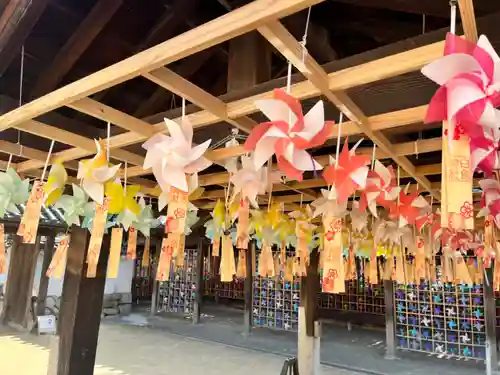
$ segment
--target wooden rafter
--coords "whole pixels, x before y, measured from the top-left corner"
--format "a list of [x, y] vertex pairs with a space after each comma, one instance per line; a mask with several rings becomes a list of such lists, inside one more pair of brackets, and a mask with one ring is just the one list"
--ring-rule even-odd
[[[327, 73], [321, 67], [309, 54], [305, 54], [301, 45], [286, 29], [281, 23], [276, 21], [261, 27], [258, 30], [274, 47], [281, 51], [288, 60], [315, 86], [320, 90], [322, 94], [358, 125], [362, 132], [368, 136], [373, 142], [385, 152], [399, 165], [413, 177], [424, 188], [431, 192], [431, 184], [427, 177], [417, 175], [415, 171], [415, 166], [404, 156], [400, 156], [396, 154], [388, 139], [380, 132], [374, 131], [371, 123], [361, 110], [349, 97], [345, 92], [339, 90], [335, 92], [330, 91]], [[438, 200], [441, 195], [437, 192], [432, 192]]]
[[473, 0], [458, 0], [459, 7], [461, 16], [462, 24], [465, 36], [466, 39], [473, 42], [477, 42], [478, 38], [478, 35], [476, 23], [474, 9]]
[[30, 94], [31, 99], [37, 97], [54, 89], [87, 49], [116, 12], [122, 4], [123, 0], [99, 0], [85, 19], [81, 22], [76, 30], [66, 43], [60, 50], [51, 63], [41, 75]]

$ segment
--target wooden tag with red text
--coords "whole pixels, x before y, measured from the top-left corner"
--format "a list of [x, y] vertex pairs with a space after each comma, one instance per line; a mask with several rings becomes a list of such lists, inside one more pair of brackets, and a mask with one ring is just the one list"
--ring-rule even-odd
[[70, 236], [66, 235], [61, 238], [58, 246], [55, 251], [53, 257], [49, 266], [46, 273], [46, 277], [57, 279], [61, 279], [64, 273], [67, 255], [67, 251], [69, 246]]
[[178, 189], [172, 187], [169, 193], [169, 200], [167, 212], [167, 216], [165, 226], [165, 233], [184, 233], [187, 209], [188, 199], [188, 194]]
[[179, 245], [180, 236], [176, 234], [169, 234], [168, 237], [163, 239], [162, 242], [160, 258], [157, 271], [157, 275], [156, 279], [159, 281], [166, 281], [169, 279], [172, 262], [174, 251]]
[[103, 205], [96, 204], [96, 210], [93, 222], [90, 240], [87, 255], [87, 277], [92, 278], [96, 276], [97, 266], [100, 254], [107, 217], [108, 205], [109, 205], [108, 198], [104, 198]]
[[149, 267], [150, 263], [150, 238], [149, 236], [145, 238], [144, 250], [142, 260], [142, 267]]
[[322, 291], [326, 293], [345, 293], [345, 270], [343, 254], [342, 233], [342, 221], [332, 216], [326, 216], [323, 220], [323, 224], [325, 229], [324, 242], [324, 249], [325, 253], [324, 258], [324, 265], [322, 279]]
[[216, 257], [220, 256], [220, 247], [221, 239], [220, 237], [216, 237], [213, 239], [212, 250], [212, 256]]
[[123, 228], [113, 228], [111, 234], [110, 252], [109, 254], [107, 272], [107, 278], [117, 278], [118, 276], [119, 266], [122, 246], [123, 234]]
[[43, 205], [44, 195], [43, 184], [39, 181], [35, 181], [29, 198], [26, 204], [25, 210], [19, 226], [17, 234], [23, 237], [23, 243], [35, 244], [37, 233], [41, 211], [42, 203]]
[[240, 250], [242, 249], [238, 250], [238, 260], [236, 272], [236, 276], [240, 278], [245, 278], [246, 276], [246, 256], [247, 250]]
[[5, 274], [7, 273], [6, 260], [5, 241], [4, 228], [4, 224], [0, 224], [0, 276], [1, 274]]
[[134, 227], [130, 227], [128, 231], [128, 236], [127, 249], [126, 258], [129, 260], [134, 260], [136, 259], [137, 239], [137, 231]]
[[249, 203], [247, 199], [240, 199], [240, 205], [238, 211], [237, 236], [236, 249], [248, 249], [249, 237], [248, 231], [249, 225]]
[[233, 275], [235, 275], [236, 271], [234, 253], [231, 236], [225, 235], [222, 239], [222, 253], [220, 265], [220, 278], [221, 282], [231, 282], [233, 279]]

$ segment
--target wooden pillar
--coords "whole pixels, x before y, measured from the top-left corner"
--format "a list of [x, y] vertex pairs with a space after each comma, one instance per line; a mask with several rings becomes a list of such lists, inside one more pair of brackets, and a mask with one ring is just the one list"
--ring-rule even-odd
[[45, 275], [52, 259], [53, 253], [54, 255], [55, 234], [50, 234], [45, 237], [45, 242], [43, 258], [39, 287], [38, 294], [36, 315], [40, 316], [45, 315], [46, 301], [47, 296], [48, 292], [49, 281], [50, 279]]
[[390, 280], [383, 280], [384, 290], [385, 313], [386, 329], [386, 346], [385, 359], [396, 359], [395, 328], [394, 301], [394, 281]]
[[152, 297], [151, 302], [151, 310], [150, 315], [156, 315], [158, 310], [159, 288], [159, 283], [156, 279], [157, 270], [158, 268], [161, 251], [161, 246], [162, 238], [158, 238], [156, 244], [154, 258], [155, 259], [153, 267], [150, 268], [153, 273], [152, 277], [153, 281]]
[[57, 375], [94, 375], [94, 368], [103, 301], [110, 242], [110, 236], [105, 233], [100, 254], [95, 278], [86, 278], [87, 267], [86, 258], [90, 235], [87, 229], [73, 225], [71, 229], [71, 240], [69, 248], [61, 301], [61, 311], [59, 324], [60, 332], [58, 358]]
[[193, 324], [198, 324], [200, 321], [202, 303], [203, 293], [203, 270], [204, 248], [205, 250], [204, 242], [202, 237], [200, 237], [198, 243], [195, 276], [196, 274], [195, 287], [195, 298], [193, 304], [193, 315], [192, 313]]
[[486, 374], [490, 375], [493, 373], [497, 373], [499, 369], [497, 347], [496, 322], [496, 307], [495, 294], [493, 288], [493, 268], [488, 268], [485, 273], [485, 278], [483, 287], [484, 293], [484, 310], [485, 322], [486, 338], [485, 342], [486, 348], [486, 357], [485, 361], [486, 365]]
[[299, 373], [302, 375], [316, 375], [320, 374], [320, 344], [321, 328], [318, 315], [317, 302], [317, 296], [320, 291], [320, 278], [318, 273], [319, 255], [318, 250], [314, 250], [310, 255], [310, 263], [307, 268], [307, 276], [301, 277], [300, 296], [299, 319], [298, 346], [298, 359]]
[[253, 31], [230, 40], [229, 43], [229, 56], [228, 69], [227, 90], [228, 92], [236, 90], [246, 89], [259, 83], [265, 82], [271, 79], [271, 51], [269, 43], [256, 31]]
[[23, 244], [20, 236], [15, 236], [11, 250], [6, 291], [1, 321], [5, 324], [13, 327], [17, 329], [30, 329], [32, 325], [32, 318], [33, 314], [31, 313], [34, 277], [38, 258], [40, 241], [40, 236], [37, 236], [36, 244]]
[[246, 275], [244, 283], [244, 296], [245, 300], [244, 311], [244, 332], [246, 335], [250, 335], [253, 324], [253, 265], [252, 266], [253, 253], [255, 253], [255, 241], [251, 241], [249, 244], [249, 248], [247, 252], [246, 259]]

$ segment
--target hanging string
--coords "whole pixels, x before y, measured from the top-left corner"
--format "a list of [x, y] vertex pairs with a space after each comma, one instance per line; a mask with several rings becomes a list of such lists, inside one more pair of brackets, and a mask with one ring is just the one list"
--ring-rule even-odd
[[182, 117], [183, 121], [186, 115], [186, 101], [184, 97], [182, 97]]
[[341, 133], [342, 126], [343, 120], [343, 112], [340, 112], [338, 128], [337, 137], [336, 154], [335, 163], [335, 167], [338, 168], [339, 158], [340, 151]]
[[300, 43], [302, 46], [302, 63], [304, 63], [307, 52], [306, 46], [308, 33], [308, 30], [310, 22], [311, 13], [312, 7], [309, 7], [307, 16], [305, 29], [303, 37], [301, 42]]
[[109, 164], [110, 156], [110, 146], [111, 128], [111, 123], [109, 122], [107, 122], [107, 160]]
[[371, 166], [371, 170], [374, 170], [376, 154], [376, 144], [374, 143], [373, 142], [372, 158]]
[[127, 192], [127, 175], [128, 167], [128, 163], [125, 159], [124, 172], [124, 196], [126, 196]]
[[[18, 106], [21, 107], [22, 105], [23, 92], [24, 74], [24, 62], [25, 54], [24, 43], [21, 47], [20, 71], [19, 88], [19, 95]], [[18, 156], [22, 156], [21, 134], [21, 130], [19, 128], [17, 131], [17, 144], [20, 145], [20, 155]]]
[[450, 18], [450, 33], [455, 34], [456, 32], [456, 8], [457, 4], [456, 0], [451, 0], [450, 3], [450, 13], [451, 11]]
[[52, 139], [50, 146], [47, 156], [44, 166], [43, 171], [41, 177], [41, 182], [43, 183], [48, 165], [50, 160], [51, 155], [55, 141], [53, 140]]
[[6, 172], [10, 167], [12, 159], [12, 154], [9, 154], [9, 157], [8, 162], [6, 168]]

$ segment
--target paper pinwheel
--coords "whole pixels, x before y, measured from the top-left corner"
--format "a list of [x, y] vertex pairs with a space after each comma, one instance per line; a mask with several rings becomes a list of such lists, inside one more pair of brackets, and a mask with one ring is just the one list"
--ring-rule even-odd
[[53, 205], [61, 196], [64, 190], [65, 185], [68, 177], [67, 173], [61, 161], [57, 159], [52, 166], [48, 176], [47, 182], [45, 183], [44, 188], [46, 198], [45, 203], [48, 206]]
[[452, 140], [455, 134], [456, 125], [479, 125], [484, 127], [493, 128], [497, 127], [500, 120], [500, 112], [495, 109], [500, 103], [498, 92], [500, 85], [500, 60], [489, 41], [484, 35], [480, 37], [477, 45], [449, 32], [446, 39], [444, 56], [424, 67], [422, 73], [441, 86], [431, 100], [425, 121], [432, 122], [447, 120], [449, 124], [448, 139]]
[[[84, 218], [80, 227], [88, 229], [90, 233], [92, 230], [96, 209], [96, 203], [94, 202], [89, 202], [89, 203], [85, 208]], [[107, 219], [105, 224], [105, 228], [104, 232], [107, 233], [109, 228], [110, 228], [117, 224], [117, 222], [116, 221], [112, 219], [113, 215], [107, 215]]]
[[[194, 199], [198, 199], [204, 192], [205, 188], [198, 186], [198, 182], [197, 178], [197, 174], [193, 174], [195, 175], [188, 176], [188, 199], [187, 206], [188, 210], [195, 211], [198, 209], [193, 203], [188, 200]], [[162, 190], [159, 196], [158, 201], [158, 210], [161, 211], [168, 205], [171, 187], [167, 187], [167, 190]]]
[[321, 189], [322, 197], [318, 198], [310, 204], [315, 208], [313, 216], [316, 217], [320, 215], [331, 215], [338, 218], [344, 217], [347, 213], [347, 200], [339, 202], [336, 198], [336, 192], [325, 189]]
[[374, 170], [368, 172], [368, 176], [365, 189], [361, 195], [360, 204], [360, 210], [363, 211], [367, 208], [369, 209], [373, 216], [378, 217], [377, 210], [377, 203], [387, 208], [398, 196], [400, 191], [400, 187], [395, 185], [395, 178], [394, 171], [392, 166], [386, 167], [376, 159], [374, 166]]
[[360, 210], [360, 203], [357, 201], [353, 201], [351, 210], [350, 214], [351, 222], [351, 226], [353, 231], [358, 233], [362, 233], [366, 230], [368, 222], [367, 223], [368, 217], [368, 212]]
[[305, 149], [322, 145], [331, 133], [333, 128], [333, 122], [324, 122], [324, 108], [322, 100], [318, 102], [304, 117], [300, 102], [280, 89], [276, 89], [274, 93], [274, 99], [256, 101], [256, 105], [270, 121], [259, 125], [253, 129], [244, 146], [247, 151], [255, 151], [254, 158], [255, 169], [261, 168], [272, 156], [276, 154], [279, 169], [289, 178], [301, 181], [303, 177], [303, 172], [322, 169], [321, 165], [313, 159]]
[[193, 131], [192, 125], [185, 118], [180, 125], [172, 120], [165, 119], [170, 135], [156, 134], [143, 144], [142, 147], [147, 150], [144, 165], [144, 169], [152, 168], [153, 173], [162, 190], [167, 192], [172, 186], [185, 192], [189, 191], [186, 175], [195, 174], [209, 167], [212, 163], [203, 156], [212, 141], [207, 139], [203, 144], [193, 147], [192, 145]]
[[88, 201], [89, 197], [81, 188], [74, 184], [72, 184], [73, 195], [63, 195], [55, 204], [55, 208], [61, 209], [63, 212], [63, 217], [68, 226], [74, 225], [80, 225], [80, 216], [84, 216], [93, 210], [93, 204]]
[[484, 217], [491, 216], [496, 225], [496, 226], [500, 228], [500, 182], [496, 180], [490, 179], [484, 179], [479, 181], [479, 185], [483, 191], [481, 202], [481, 207], [482, 207], [477, 216], [480, 217]]
[[429, 208], [429, 204], [424, 197], [420, 196], [418, 191], [407, 193], [409, 186], [409, 184], [405, 190], [406, 191], [401, 191], [399, 195], [399, 200], [391, 204], [390, 208], [390, 212], [389, 216], [394, 219], [398, 219], [400, 227], [403, 227], [408, 224], [414, 224], [417, 217], [421, 216], [424, 210]]
[[145, 237], [149, 237], [151, 228], [154, 228], [158, 226], [158, 219], [153, 217], [153, 210], [151, 205], [146, 205], [145, 201], [142, 196], [139, 201], [140, 213], [137, 218], [133, 223], [133, 227], [142, 233]]
[[140, 185], [129, 185], [126, 192], [119, 179], [117, 180], [108, 182], [105, 186], [105, 193], [109, 200], [108, 214], [118, 214], [117, 223], [122, 224], [126, 231], [131, 225], [135, 220], [136, 222], [141, 211], [141, 207], [137, 202], [135, 198], [140, 189]]
[[0, 172], [0, 218], [4, 217], [6, 211], [16, 214], [20, 213], [16, 205], [26, 203], [29, 197], [29, 179], [22, 180], [13, 168], [8, 168], [6, 172]]
[[435, 212], [429, 212], [416, 218], [415, 224], [417, 231], [420, 232], [426, 227], [430, 227], [430, 229], [433, 240], [436, 240], [441, 234], [441, 216], [439, 210]]
[[219, 238], [223, 235], [226, 229], [226, 222], [225, 207], [221, 200], [218, 200], [211, 214], [212, 218], [208, 221], [204, 225], [206, 229], [205, 232], [206, 237], [212, 240]]
[[191, 211], [188, 210], [185, 223], [185, 228], [184, 233], [186, 236], [192, 233], [192, 227], [197, 221], [198, 223], [199, 218], [197, 214], [197, 210]]
[[120, 164], [115, 166], [110, 167], [108, 162], [105, 148], [101, 141], [95, 141], [97, 152], [94, 158], [82, 161], [79, 162], [77, 177], [82, 180], [82, 188], [90, 197], [92, 199], [99, 204], [103, 204], [104, 194], [104, 184], [115, 176], [120, 167]]
[[[248, 199], [250, 203], [253, 207], [258, 208], [257, 195], [264, 194], [270, 185], [281, 181], [281, 174], [278, 172], [274, 172], [268, 173], [268, 169], [266, 168], [257, 169], [252, 158], [247, 156], [241, 156], [241, 169], [238, 169], [230, 178], [230, 182], [234, 185], [234, 189], [231, 201], [234, 201], [236, 195], [240, 194], [240, 199]], [[267, 180], [270, 178], [271, 181]]]
[[335, 197], [340, 202], [347, 201], [348, 197], [354, 193], [358, 189], [364, 189], [366, 185], [367, 177], [369, 169], [367, 165], [371, 162], [367, 156], [356, 156], [355, 151], [361, 140], [349, 151], [348, 146], [348, 140], [346, 139], [343, 149], [339, 156], [338, 163], [334, 160], [331, 161], [331, 165], [324, 170], [323, 177], [326, 182], [332, 185], [332, 190], [336, 193]]

